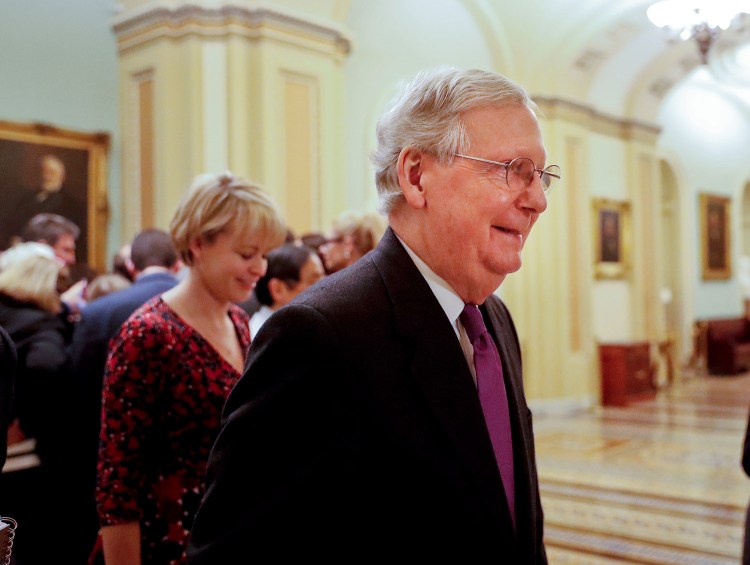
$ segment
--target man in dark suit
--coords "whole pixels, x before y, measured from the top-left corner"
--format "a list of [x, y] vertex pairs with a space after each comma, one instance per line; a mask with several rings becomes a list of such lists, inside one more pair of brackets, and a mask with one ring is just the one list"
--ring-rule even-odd
[[[510, 315], [494, 293], [507, 274], [520, 269], [522, 248], [535, 221], [547, 205], [545, 192], [560, 170], [555, 165], [543, 170], [546, 156], [533, 104], [522, 87], [493, 72], [438, 69], [420, 74], [407, 85], [378, 122], [378, 148], [373, 156], [381, 205], [391, 224], [376, 249], [348, 268], [317, 283], [269, 319], [252, 344], [244, 375], [227, 400], [222, 429], [209, 458], [207, 492], [194, 526], [187, 559], [191, 565], [245, 563], [257, 556], [324, 558], [329, 562], [416, 559], [420, 562], [456, 560], [517, 564], [547, 563], [531, 419], [523, 391], [519, 342]], [[495, 421], [486, 416], [481, 386], [488, 368], [478, 360], [489, 350], [500, 352], [493, 370], [507, 399], [505, 456], [495, 445]], [[469, 341], [464, 310], [484, 321], [493, 345]]]
[[82, 551], [87, 552], [93, 545], [98, 527], [98, 521], [94, 499], [99, 432], [100, 428], [102, 386], [109, 341], [116, 335], [121, 326], [136, 309], [153, 297], [174, 287], [177, 281], [175, 275], [180, 265], [171, 237], [164, 230], [146, 229], [137, 234], [132, 243], [129, 264], [135, 278], [134, 285], [107, 295], [92, 302], [85, 307], [80, 321], [76, 325], [71, 346], [71, 353], [77, 387], [79, 431], [75, 439], [76, 444], [73, 480], [80, 490], [77, 506], [85, 514], [78, 523], [77, 532], [83, 536]]

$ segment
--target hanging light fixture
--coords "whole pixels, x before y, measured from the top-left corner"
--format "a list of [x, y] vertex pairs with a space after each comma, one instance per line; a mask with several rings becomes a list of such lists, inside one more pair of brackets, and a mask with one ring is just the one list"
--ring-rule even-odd
[[647, 10], [647, 16], [652, 23], [659, 27], [667, 28], [684, 40], [695, 39], [698, 45], [702, 63], [707, 65], [710, 48], [721, 32], [728, 29], [735, 18], [740, 14], [750, 13], [750, 0], [662, 0], [651, 5]]

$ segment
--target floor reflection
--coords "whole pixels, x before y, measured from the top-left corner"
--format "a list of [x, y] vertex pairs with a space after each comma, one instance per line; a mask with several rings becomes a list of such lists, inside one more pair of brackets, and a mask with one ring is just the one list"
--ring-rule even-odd
[[564, 417], [535, 416], [537, 455], [545, 516], [546, 543], [551, 564], [647, 563], [652, 564], [738, 564], [740, 559], [745, 512], [750, 493], [750, 482], [740, 467], [741, 452], [750, 401], [750, 375], [735, 377], [702, 377], [679, 381], [651, 401], [640, 402], [625, 408], [600, 408], [593, 412]]

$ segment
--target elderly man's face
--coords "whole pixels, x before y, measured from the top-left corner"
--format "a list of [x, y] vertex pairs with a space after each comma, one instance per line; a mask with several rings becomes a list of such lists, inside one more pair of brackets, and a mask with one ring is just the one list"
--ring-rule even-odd
[[[442, 165], [432, 156], [426, 154], [421, 177], [426, 196], [424, 232], [429, 239], [427, 263], [455, 289], [464, 300], [480, 303], [499, 286], [507, 274], [517, 271], [521, 265], [521, 252], [532, 227], [547, 205], [539, 176], [535, 174], [530, 185], [519, 191], [510, 190], [505, 181], [505, 168], [456, 157], [450, 165]], [[482, 107], [465, 112], [462, 117], [470, 143], [464, 154], [500, 162], [508, 162], [517, 157], [530, 158], [538, 168], [544, 168], [546, 156], [537, 120], [531, 110], [521, 104], [504, 107]]]
[[42, 188], [46, 191], [54, 191], [59, 190], [64, 180], [65, 174], [64, 169], [60, 163], [50, 159], [46, 159], [42, 161], [41, 169], [42, 171]]

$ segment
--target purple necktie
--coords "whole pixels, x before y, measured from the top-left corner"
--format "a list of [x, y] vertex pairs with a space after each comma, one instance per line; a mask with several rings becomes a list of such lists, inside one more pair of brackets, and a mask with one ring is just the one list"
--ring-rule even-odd
[[507, 397], [503, 377], [503, 372], [499, 353], [484, 323], [481, 313], [475, 304], [466, 304], [460, 318], [474, 349], [474, 363], [480, 402], [494, 451], [496, 460], [502, 479], [512, 519], [515, 526], [515, 501], [512, 440]]

